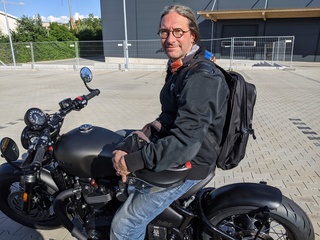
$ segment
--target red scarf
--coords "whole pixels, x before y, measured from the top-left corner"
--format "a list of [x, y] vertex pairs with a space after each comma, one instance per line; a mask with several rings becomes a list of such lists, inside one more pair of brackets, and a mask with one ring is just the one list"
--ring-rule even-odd
[[181, 59], [179, 59], [171, 63], [171, 69], [170, 69], [172, 73], [175, 73], [183, 64], [183, 63]]

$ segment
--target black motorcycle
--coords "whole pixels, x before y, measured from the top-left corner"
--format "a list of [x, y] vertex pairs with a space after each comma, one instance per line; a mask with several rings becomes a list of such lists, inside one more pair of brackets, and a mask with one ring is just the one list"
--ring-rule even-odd
[[[87, 68], [82, 68], [80, 72], [81, 77], [90, 93], [73, 99], [68, 98], [60, 102], [60, 110], [53, 114], [48, 114], [37, 108], [30, 108], [25, 114], [24, 119], [26, 126], [21, 133], [21, 144], [28, 152], [22, 160], [18, 160], [19, 151], [15, 142], [7, 137], [1, 140], [1, 152], [7, 163], [0, 165], [0, 210], [10, 218], [23, 225], [33, 228], [45, 229], [56, 228], [62, 225], [70, 231], [72, 235], [78, 239], [108, 239], [112, 219], [119, 206], [126, 200], [128, 193], [134, 189], [142, 189], [148, 191], [160, 191], [165, 188], [182, 183], [190, 170], [190, 165], [179, 166], [160, 172], [153, 172], [145, 170], [137, 171], [129, 176], [127, 184], [122, 183], [114, 170], [111, 159], [114, 148], [124, 137], [117, 133], [102, 127], [86, 124], [60, 135], [60, 130], [67, 114], [74, 110], [80, 110], [87, 105], [88, 101], [100, 93], [99, 89], [92, 89], [86, 84], [92, 80], [92, 72]], [[239, 183], [227, 185], [220, 188], [204, 188], [215, 175], [211, 174], [191, 189], [153, 220], [147, 227], [146, 239], [190, 240], [195, 239], [228, 239], [233, 240], [246, 239], [273, 240], [277, 239], [304, 240], [314, 240], [314, 232], [312, 224], [305, 212], [293, 201], [282, 195], [280, 190], [264, 183]]]

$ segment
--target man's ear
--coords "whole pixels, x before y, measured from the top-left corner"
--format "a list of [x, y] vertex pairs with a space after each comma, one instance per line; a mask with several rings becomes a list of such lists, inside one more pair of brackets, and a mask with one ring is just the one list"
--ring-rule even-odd
[[195, 41], [195, 35], [192, 31], [191, 34], [192, 38], [192, 42], [194, 45]]

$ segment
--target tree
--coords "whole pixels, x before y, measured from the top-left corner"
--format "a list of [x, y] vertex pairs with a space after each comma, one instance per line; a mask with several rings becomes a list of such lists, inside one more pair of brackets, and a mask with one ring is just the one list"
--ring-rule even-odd
[[47, 29], [43, 26], [43, 23], [39, 14], [32, 18], [26, 17], [28, 16], [23, 15], [22, 18], [17, 20], [17, 26], [16, 30], [12, 32], [12, 38], [14, 42], [39, 42], [46, 41], [48, 37], [48, 33]]
[[[17, 20], [17, 26], [16, 30], [12, 32], [12, 40], [15, 44], [14, 48], [17, 62], [30, 62], [31, 60], [30, 42], [32, 42], [33, 58], [36, 61], [52, 60], [59, 59], [74, 58], [76, 49], [80, 54], [83, 57], [93, 56], [98, 54], [102, 54], [103, 48], [102, 42], [96, 42], [93, 50], [87, 47], [91, 44], [83, 41], [92, 40], [102, 40], [102, 23], [100, 18], [95, 18], [93, 14], [89, 14], [89, 18], [77, 21], [78, 32], [58, 23], [51, 23], [49, 28], [44, 27], [40, 16], [39, 14], [34, 17], [30, 18], [24, 15], [23, 14], [22, 18]], [[10, 48], [9, 44], [0, 44], [0, 60], [10, 55]], [[0, 43], [9, 43], [8, 37], [0, 32]], [[77, 37], [83, 42], [76, 45], [79, 49], [72, 48], [73, 43], [78, 40]], [[5, 62], [9, 62], [12, 60], [5, 60]], [[10, 59], [9, 57], [5, 59]]]
[[3, 34], [0, 28], [0, 62], [1, 60], [0, 64], [4, 62], [5, 63], [13, 62], [12, 61], [11, 50], [9, 44], [9, 39], [8, 35]]
[[95, 18], [93, 14], [91, 14], [93, 13], [89, 14], [88, 18], [85, 18], [81, 20], [81, 25], [82, 25], [95, 29], [101, 29], [102, 27], [102, 25], [101, 18]]
[[81, 20], [79, 26], [80, 24], [77, 35], [79, 41], [98, 40], [102, 40], [102, 23], [101, 18], [95, 18], [93, 14], [89, 14], [89, 17]]
[[49, 32], [49, 41], [76, 41], [78, 40], [74, 33], [70, 30], [64, 25], [59, 25], [58, 23], [54, 22], [52, 23], [50, 23]]
[[8, 43], [9, 41], [9, 37], [8, 36], [3, 34], [0, 28], [0, 43]]

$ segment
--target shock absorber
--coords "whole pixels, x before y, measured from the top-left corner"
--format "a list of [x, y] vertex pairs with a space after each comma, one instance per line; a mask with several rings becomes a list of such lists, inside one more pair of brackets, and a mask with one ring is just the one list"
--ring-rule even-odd
[[23, 211], [27, 213], [29, 213], [31, 209], [33, 193], [33, 188], [36, 181], [36, 177], [35, 174], [26, 174], [28, 175], [21, 176], [21, 181], [24, 187], [24, 192], [22, 197], [23, 205]]

